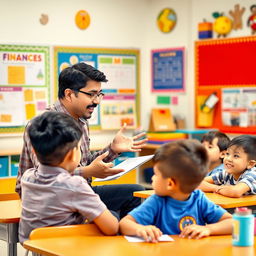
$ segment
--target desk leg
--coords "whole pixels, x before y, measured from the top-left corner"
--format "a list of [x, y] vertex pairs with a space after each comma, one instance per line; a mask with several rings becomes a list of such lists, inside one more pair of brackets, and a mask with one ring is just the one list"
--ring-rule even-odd
[[6, 255], [11, 256], [17, 256], [17, 251], [18, 233], [18, 223], [0, 223], [0, 240], [6, 241], [8, 245], [7, 246], [8, 254]]
[[8, 243], [8, 256], [16, 256], [17, 254], [17, 243]]

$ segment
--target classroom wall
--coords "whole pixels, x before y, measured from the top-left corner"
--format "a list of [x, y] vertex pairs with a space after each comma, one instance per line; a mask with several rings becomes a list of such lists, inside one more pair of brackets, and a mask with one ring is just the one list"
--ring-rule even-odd
[[[141, 64], [140, 69], [141, 85], [141, 121], [143, 130], [148, 128], [151, 107], [156, 106], [157, 93], [152, 94], [150, 89], [151, 85], [150, 49], [180, 47], [185, 47], [186, 60], [185, 67], [185, 85], [186, 91], [182, 93], [171, 93], [170, 96], [178, 96], [178, 105], [171, 105], [172, 113], [184, 115], [188, 128], [194, 128], [194, 42], [197, 38], [197, 25], [205, 18], [209, 21], [213, 21], [212, 12], [217, 11], [224, 12], [227, 16], [229, 10], [234, 8], [235, 4], [239, 3], [246, 8], [243, 18], [244, 30], [232, 31], [229, 37], [245, 36], [250, 35], [250, 29], [245, 25], [250, 13], [249, 7], [255, 2], [251, 0], [238, 1], [234, 0], [214, 0], [148, 0], [92, 0], [55, 1], [47, 0], [43, 1], [35, 0], [0, 0], [1, 7], [0, 12], [0, 43], [13, 43], [80, 46], [89, 47], [97, 47], [138, 48], [141, 52]], [[171, 33], [165, 34], [160, 32], [156, 25], [156, 18], [160, 11], [166, 7], [174, 8], [178, 17], [177, 25]], [[91, 24], [87, 30], [79, 30], [74, 24], [75, 13], [82, 8], [90, 12]], [[21, 148], [22, 144], [22, 136], [20, 135], [0, 136], [0, 150], [6, 149]], [[104, 132], [104, 136], [99, 132], [92, 132], [92, 144], [107, 143], [113, 138], [114, 132]], [[49, 22], [45, 27], [38, 22], [42, 13], [49, 14]]]
[[[148, 7], [145, 0], [131, 0], [127, 1], [121, 0], [96, 0], [92, 1], [88, 0], [57, 1], [47, 0], [42, 1], [34, 0], [5, 0], [1, 0], [0, 17], [0, 43], [15, 43], [53, 45], [66, 45], [71, 46], [94, 47], [127, 48], [136, 48], [141, 49], [141, 55], [143, 59], [145, 54], [144, 47], [146, 29], [145, 31], [146, 17], [144, 14], [148, 12]], [[22, 148], [22, 135], [0, 136], [0, 150], [5, 149]], [[75, 26], [74, 19], [76, 12], [82, 9], [87, 10], [91, 17], [91, 23], [87, 30], [82, 31]], [[95, 136], [92, 136], [92, 144], [107, 144], [113, 137], [114, 132], [104, 132], [104, 136], [99, 132], [95, 132]], [[46, 26], [42, 26], [38, 21], [42, 13], [49, 14], [49, 22]]]

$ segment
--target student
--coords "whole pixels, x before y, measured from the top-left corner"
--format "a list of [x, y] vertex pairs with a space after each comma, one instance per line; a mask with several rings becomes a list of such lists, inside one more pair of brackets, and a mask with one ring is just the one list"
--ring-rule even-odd
[[39, 166], [28, 170], [24, 173], [21, 180], [22, 196], [22, 209], [19, 227], [19, 241], [22, 243], [29, 238], [29, 235], [32, 230], [40, 227], [79, 224], [84, 223], [85, 220], [94, 222], [105, 235], [113, 235], [117, 233], [118, 229], [118, 220], [110, 212], [105, 205], [89, 186], [86, 180], [79, 176], [71, 176], [70, 174], [77, 166], [81, 157], [80, 151], [82, 131], [77, 122], [71, 117], [63, 113], [51, 112], [46, 112], [34, 119], [28, 129], [28, 134], [34, 151], [39, 161]]
[[223, 163], [223, 159], [226, 153], [227, 147], [230, 141], [229, 137], [225, 134], [221, 132], [217, 131], [211, 131], [203, 135], [201, 142], [205, 147], [208, 153], [210, 165], [208, 171], [207, 176], [209, 176], [219, 171], [222, 171], [224, 167]]
[[208, 166], [208, 158], [206, 150], [201, 143], [195, 140], [178, 140], [162, 146], [157, 150], [153, 158], [154, 166], [154, 175], [152, 178], [152, 184], [155, 194], [148, 198], [138, 207], [132, 211], [120, 221], [120, 229], [123, 234], [140, 236], [147, 241], [157, 242], [159, 237], [162, 233], [171, 235], [180, 234], [181, 237], [196, 238], [200, 238], [211, 235], [220, 234], [231, 234], [232, 228], [232, 222], [231, 215], [223, 209], [207, 199], [203, 192], [199, 190], [195, 190], [198, 185], [206, 175]]
[[[93, 177], [102, 178], [119, 173], [122, 169], [110, 168], [114, 165], [111, 162], [123, 152], [139, 152], [148, 139], [139, 139], [146, 134], [142, 133], [132, 137], [128, 137], [124, 135], [125, 125], [119, 130], [110, 144], [102, 150], [94, 153], [90, 152], [90, 141], [88, 120], [91, 116], [94, 110], [101, 101], [104, 95], [101, 88], [101, 82], [107, 82], [106, 75], [88, 64], [81, 62], [65, 69], [60, 73], [59, 77], [58, 100], [49, 110], [64, 113], [73, 117], [77, 122], [81, 128], [83, 133], [81, 141], [81, 160], [78, 167], [74, 172], [75, 175], [80, 175], [87, 179], [90, 185]], [[140, 198], [133, 197], [133, 191], [145, 190], [143, 186], [136, 184], [121, 184], [117, 185], [94, 186], [93, 189], [100, 197], [110, 210], [114, 211], [122, 217], [141, 203]], [[38, 160], [32, 149], [30, 141], [26, 130], [24, 136], [24, 142], [20, 160], [16, 188], [16, 192], [21, 195], [20, 180], [25, 171], [30, 168], [38, 166]]]
[[209, 177], [205, 177], [204, 181], [200, 184], [199, 188], [206, 192], [213, 192], [218, 193], [225, 196], [232, 197], [240, 197], [243, 195], [256, 194], [256, 174], [255, 170], [256, 158], [256, 137], [249, 135], [242, 135], [232, 139], [227, 149], [227, 152], [224, 158], [224, 169], [220, 172], [216, 173]]

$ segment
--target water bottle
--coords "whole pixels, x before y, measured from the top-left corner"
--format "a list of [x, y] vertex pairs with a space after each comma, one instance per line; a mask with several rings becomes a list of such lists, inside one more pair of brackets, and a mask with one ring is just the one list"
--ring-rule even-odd
[[232, 244], [235, 246], [252, 246], [254, 243], [254, 215], [252, 214], [252, 210], [245, 207], [241, 208], [237, 208], [235, 209], [235, 213], [233, 215], [233, 225]]

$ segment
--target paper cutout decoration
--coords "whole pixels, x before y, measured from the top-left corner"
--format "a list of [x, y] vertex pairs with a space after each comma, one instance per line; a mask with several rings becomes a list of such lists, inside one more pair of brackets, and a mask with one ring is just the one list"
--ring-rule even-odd
[[213, 29], [217, 34], [218, 39], [220, 36], [226, 37], [228, 33], [229, 34], [232, 29], [232, 21], [229, 17], [225, 16], [224, 17], [222, 13], [215, 12], [214, 14], [213, 12], [213, 16], [215, 19], [215, 21], [213, 25]]
[[212, 38], [212, 24], [211, 22], [207, 22], [204, 18], [203, 22], [199, 23], [198, 26], [198, 37], [199, 39], [203, 39]]
[[8, 66], [8, 84], [10, 85], [14, 85], [14, 84], [18, 85], [22, 85], [25, 84], [25, 66]]
[[46, 25], [48, 23], [49, 19], [48, 15], [46, 14], [41, 14], [41, 16], [39, 20], [39, 21], [42, 25]]
[[242, 16], [245, 10], [245, 8], [244, 7], [240, 9], [240, 5], [238, 4], [237, 3], [234, 7], [234, 10], [230, 10], [229, 13], [230, 15], [233, 19], [233, 29], [235, 30], [242, 29]]
[[81, 11], [78, 11], [75, 17], [75, 22], [78, 28], [82, 30], [85, 30], [90, 24], [90, 17], [87, 11], [83, 10], [79, 10]]
[[159, 109], [152, 109], [150, 122], [149, 131], [172, 131], [176, 130], [176, 128], [173, 117], [171, 113], [170, 109], [166, 108], [161, 108]]
[[157, 96], [157, 104], [161, 104], [168, 105], [170, 104], [170, 96]]
[[174, 10], [169, 8], [164, 8], [159, 14], [157, 18], [157, 25], [161, 32], [162, 31], [164, 33], [168, 33], [172, 31], [173, 30], [175, 26], [177, 21], [177, 17], [175, 12]]
[[250, 8], [251, 13], [252, 13], [250, 17], [248, 19], [247, 25], [251, 27], [251, 33], [253, 36], [256, 32], [256, 5], [252, 5]]

